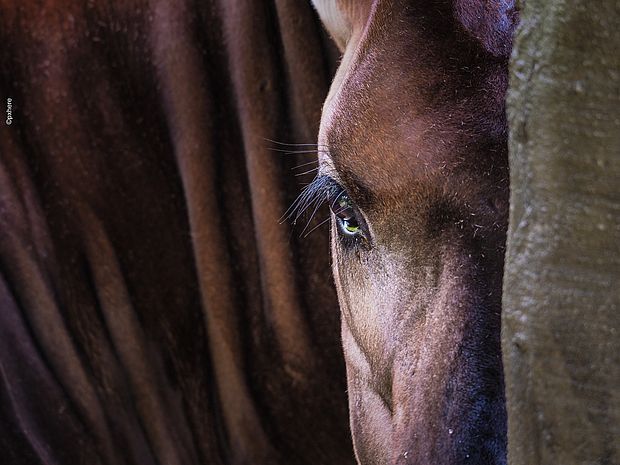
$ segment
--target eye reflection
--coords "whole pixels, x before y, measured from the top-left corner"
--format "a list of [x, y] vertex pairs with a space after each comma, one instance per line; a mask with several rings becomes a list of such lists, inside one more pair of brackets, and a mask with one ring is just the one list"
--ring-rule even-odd
[[330, 207], [336, 218], [336, 220], [340, 229], [344, 234], [355, 235], [361, 233], [361, 228], [357, 219], [353, 204], [349, 197], [346, 193], [342, 192], [337, 197], [335, 200], [330, 201]]

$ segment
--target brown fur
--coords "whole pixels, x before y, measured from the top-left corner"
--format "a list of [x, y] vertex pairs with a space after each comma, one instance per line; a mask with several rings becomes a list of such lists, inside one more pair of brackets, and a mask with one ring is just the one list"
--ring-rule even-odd
[[[347, 247], [335, 222], [332, 228], [333, 268], [342, 312], [342, 335], [347, 368], [351, 425], [357, 458], [360, 464], [465, 464], [496, 465], [505, 463], [506, 427], [500, 344], [501, 286], [508, 197], [507, 127], [504, 112], [508, 56], [515, 13], [501, 2], [473, 2], [478, 9], [467, 9], [467, 2], [379, 0], [371, 1], [336, 1], [337, 18], [330, 0], [315, 0], [315, 5], [344, 54], [324, 107], [319, 142], [330, 150], [320, 156], [321, 173], [332, 177], [346, 189], [367, 225], [367, 242]], [[334, 30], [346, 23], [346, 30]]]

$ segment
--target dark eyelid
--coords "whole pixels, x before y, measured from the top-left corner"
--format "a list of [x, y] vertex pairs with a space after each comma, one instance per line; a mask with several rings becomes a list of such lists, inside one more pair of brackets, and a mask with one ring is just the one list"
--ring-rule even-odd
[[360, 208], [366, 208], [370, 206], [374, 203], [375, 197], [372, 191], [360, 176], [342, 163], [340, 158], [336, 156], [330, 150], [330, 156], [333, 166], [322, 172], [327, 175], [334, 173], [334, 178], [347, 192], [352, 201]]
[[361, 208], [365, 208], [372, 204], [374, 199], [374, 196], [372, 192], [359, 177], [352, 172], [346, 169], [339, 172], [339, 177], [344, 188], [348, 193], [351, 199]]

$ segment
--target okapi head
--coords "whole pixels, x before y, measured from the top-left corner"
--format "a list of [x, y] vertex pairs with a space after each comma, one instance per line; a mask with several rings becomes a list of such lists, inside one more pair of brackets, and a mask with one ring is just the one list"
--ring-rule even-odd
[[344, 55], [325, 103], [319, 137], [319, 174], [305, 194], [327, 197], [333, 214], [331, 236], [334, 273], [342, 315], [342, 336], [347, 368], [350, 419], [357, 460], [362, 464], [465, 464], [494, 465], [506, 463], [506, 418], [500, 340], [501, 290], [509, 190], [505, 104], [508, 58], [517, 14], [509, 0], [313, 0], [320, 17]]

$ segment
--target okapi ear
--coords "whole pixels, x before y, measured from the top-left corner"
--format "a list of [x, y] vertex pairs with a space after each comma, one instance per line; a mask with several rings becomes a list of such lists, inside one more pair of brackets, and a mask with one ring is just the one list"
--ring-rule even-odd
[[351, 35], [352, 27], [350, 22], [344, 12], [343, 6], [341, 0], [311, 0], [320, 17], [322, 22], [341, 52], [343, 52]]
[[454, 0], [454, 13], [461, 26], [472, 36], [479, 41], [488, 52], [497, 57], [508, 57], [512, 49], [512, 41], [514, 30], [518, 24], [519, 14], [515, 4], [515, 0]]

